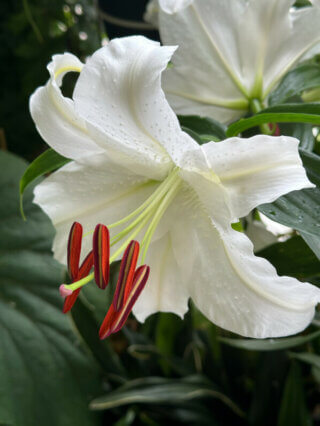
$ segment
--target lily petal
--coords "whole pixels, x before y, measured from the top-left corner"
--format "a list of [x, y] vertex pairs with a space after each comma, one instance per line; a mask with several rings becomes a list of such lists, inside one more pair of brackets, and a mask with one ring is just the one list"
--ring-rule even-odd
[[46, 86], [38, 88], [30, 98], [30, 110], [32, 117], [41, 136], [51, 147], [62, 155], [74, 159], [88, 156], [103, 151], [100, 147], [94, 143], [87, 131], [85, 122], [75, 113], [74, 104], [72, 100], [63, 96], [60, 89], [64, 75], [69, 72], [81, 72], [83, 65], [79, 59], [70, 53], [64, 53], [66, 54], [53, 56], [52, 60], [47, 67], [50, 74], [50, 78]]
[[230, 200], [233, 219], [245, 216], [254, 208], [261, 204], [272, 202], [281, 196], [294, 190], [314, 187], [307, 177], [298, 152], [298, 140], [287, 136], [277, 137], [259, 135], [248, 139], [233, 138], [217, 143], [212, 142], [204, 145], [202, 147], [213, 170], [219, 176], [222, 186], [227, 190]]
[[186, 134], [182, 132], [177, 118], [166, 100], [161, 87], [161, 75], [176, 48], [172, 47], [161, 47], [160, 44], [139, 36], [112, 40], [108, 45], [98, 50], [88, 61], [80, 75], [75, 89], [74, 96], [76, 111], [86, 120], [91, 136], [107, 150], [111, 158], [132, 170], [154, 178], [163, 178], [173, 166], [172, 161], [178, 164], [181, 153], [196, 146], [196, 142]]
[[[264, 259], [254, 256], [252, 244], [245, 235], [230, 228], [218, 230], [210, 218], [199, 204], [195, 202], [192, 209], [188, 203], [188, 215], [184, 215], [184, 220], [176, 225], [174, 239], [174, 252], [181, 271], [188, 267], [189, 279], [185, 281], [190, 295], [196, 305], [208, 319], [221, 327], [244, 336], [257, 338], [278, 337], [297, 333], [304, 329], [310, 322], [314, 314], [315, 305], [320, 301], [320, 289], [307, 283], [302, 283], [293, 278], [278, 276], [274, 267]], [[193, 247], [192, 253], [186, 254], [184, 248], [187, 242]], [[197, 220], [192, 219], [196, 213]], [[192, 266], [190, 271], [190, 262]]]
[[188, 309], [188, 302], [189, 296], [188, 291], [180, 273], [173, 251], [173, 239], [172, 234], [168, 233], [152, 244], [149, 248], [146, 260], [150, 267], [151, 272], [148, 283], [135, 305], [133, 309], [133, 313], [140, 322], [144, 322], [148, 316], [156, 312], [172, 312], [178, 315], [182, 318]]
[[164, 10], [160, 10], [159, 20], [161, 38], [164, 44], [178, 44], [179, 48], [173, 57], [173, 67], [167, 70], [164, 76], [163, 86], [169, 101], [177, 113], [184, 114], [195, 114], [214, 117], [223, 122], [228, 122], [241, 116], [249, 106], [245, 96], [247, 91], [242, 81], [240, 58], [238, 52], [239, 28], [237, 24], [244, 14], [245, 2], [232, 0], [218, 1], [205, 0], [201, 1], [183, 2], [183, 8], [176, 8], [174, 1], [160, 2], [160, 6], [164, 5]]
[[179, 48], [173, 58], [173, 67], [167, 70], [164, 76], [164, 87], [169, 100], [175, 111], [181, 114], [194, 114], [210, 116], [224, 122], [228, 122], [244, 114], [248, 107], [247, 99], [256, 98], [265, 99], [286, 72], [320, 41], [320, 28], [318, 24], [320, 17], [320, 8], [316, 6], [293, 9], [294, 0], [198, 0], [177, 2], [173, 0], [159, 0], [160, 9], [159, 22], [161, 38], [164, 44], [179, 44]]

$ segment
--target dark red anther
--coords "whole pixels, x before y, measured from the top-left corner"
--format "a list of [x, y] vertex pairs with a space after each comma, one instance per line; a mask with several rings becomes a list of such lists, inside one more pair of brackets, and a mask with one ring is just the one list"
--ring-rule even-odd
[[69, 235], [67, 253], [67, 260], [68, 270], [71, 280], [74, 281], [78, 275], [82, 240], [83, 228], [81, 224], [77, 222], [74, 222], [70, 230]]
[[131, 288], [134, 276], [139, 255], [139, 242], [132, 240], [127, 247], [122, 258], [121, 262], [119, 275], [113, 301], [114, 309], [118, 312], [123, 303], [125, 293], [125, 289]]
[[[72, 281], [77, 281], [87, 276], [93, 266], [93, 252], [91, 251], [86, 257], [82, 263], [79, 269], [78, 276]], [[73, 306], [82, 288], [78, 288], [80, 289], [75, 290], [71, 295], [66, 297], [65, 300], [63, 308], [63, 313], [67, 313]]]
[[104, 320], [100, 328], [99, 335], [100, 339], [104, 339], [113, 333], [118, 332], [122, 328], [126, 321], [135, 303], [145, 286], [147, 282], [149, 275], [150, 271], [150, 267], [146, 265], [142, 265], [136, 270], [132, 281], [126, 284], [124, 294], [124, 299], [119, 311], [115, 310], [114, 303], [112, 303]]
[[98, 224], [95, 229], [93, 236], [93, 257], [94, 267], [95, 281], [99, 288], [104, 289], [108, 285], [109, 277], [109, 271], [110, 267], [109, 263], [110, 249], [110, 238], [108, 228], [104, 225]]

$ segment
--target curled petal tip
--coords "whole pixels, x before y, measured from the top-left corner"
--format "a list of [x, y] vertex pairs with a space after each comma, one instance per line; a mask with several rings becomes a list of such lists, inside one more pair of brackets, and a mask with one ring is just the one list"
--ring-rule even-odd
[[72, 295], [73, 291], [67, 288], [66, 288], [65, 284], [61, 284], [63, 285], [60, 285], [59, 289], [60, 295], [64, 298], [68, 297], [68, 296]]
[[110, 246], [110, 238], [108, 228], [102, 224], [98, 224], [95, 229], [93, 236], [93, 259], [95, 278], [96, 283], [100, 289], [104, 289], [108, 285], [109, 277], [109, 272], [110, 264], [109, 266]]

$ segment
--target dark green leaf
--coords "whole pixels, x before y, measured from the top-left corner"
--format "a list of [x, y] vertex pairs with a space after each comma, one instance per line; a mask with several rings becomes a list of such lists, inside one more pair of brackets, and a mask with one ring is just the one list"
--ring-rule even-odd
[[191, 376], [181, 379], [169, 379], [158, 377], [149, 377], [141, 379], [137, 379], [127, 383], [116, 390], [94, 400], [90, 405], [93, 410], [104, 410], [124, 405], [140, 403], [140, 404], [169, 405], [175, 405], [175, 404], [201, 398], [217, 398], [225, 404], [237, 414], [242, 416], [242, 411], [225, 395], [216, 389], [213, 384], [202, 376]]
[[[278, 114], [276, 113], [293, 114], [311, 115], [320, 116], [320, 102], [315, 102], [313, 103], [289, 103], [272, 106], [261, 111], [256, 116], [267, 114]], [[319, 120], [319, 116], [318, 119]]]
[[280, 126], [280, 131], [281, 135], [285, 135], [290, 136], [297, 138], [300, 142], [300, 148], [306, 151], [313, 151], [315, 143], [315, 139], [312, 130], [312, 125], [308, 124], [298, 123], [281, 123]]
[[[320, 238], [320, 225], [319, 221], [320, 207], [320, 187], [312, 189], [306, 189], [298, 191], [294, 191], [287, 195], [281, 197], [273, 203], [265, 204], [258, 207], [259, 210], [271, 219], [275, 221], [283, 224], [299, 231], [312, 250], [316, 250], [319, 245], [317, 238]], [[300, 149], [300, 154], [307, 172], [309, 179], [314, 183], [320, 185], [320, 180], [319, 172], [320, 168], [320, 156]], [[320, 257], [320, 251], [315, 251], [316, 255]]]
[[250, 339], [220, 338], [220, 341], [228, 345], [241, 349], [255, 351], [266, 351], [283, 350], [295, 347], [306, 343], [320, 336], [320, 331], [318, 331], [305, 336], [287, 337], [289, 338], [268, 339], [262, 340]]
[[306, 233], [300, 231], [301, 236], [315, 254], [320, 261], [320, 238], [318, 235], [314, 235]]
[[28, 166], [23, 175], [20, 182], [21, 212], [23, 216], [22, 197], [25, 190], [29, 184], [39, 177], [43, 175], [61, 167], [71, 161], [71, 160], [64, 157], [59, 154], [50, 148], [38, 157]]
[[210, 118], [201, 117], [197, 116], [179, 116], [180, 125], [187, 129], [189, 129], [199, 135], [202, 141], [202, 143], [214, 140], [215, 141], [222, 140], [226, 138], [226, 126]]
[[292, 358], [297, 359], [310, 365], [320, 369], [320, 356], [316, 354], [312, 353], [295, 353], [291, 352], [290, 355]]
[[320, 274], [320, 261], [300, 236], [296, 236], [284, 242], [279, 242], [271, 245], [264, 249], [259, 251], [257, 255], [265, 258], [271, 262], [276, 268], [279, 275], [283, 275], [292, 276], [302, 280], [315, 275]]
[[[94, 356], [100, 364], [103, 370], [107, 373], [116, 374], [122, 376], [126, 374], [118, 356], [113, 349], [108, 339], [101, 341], [98, 334], [101, 323], [96, 320], [94, 313], [95, 307], [87, 300], [83, 294], [80, 294], [80, 296], [72, 309], [71, 313], [78, 330]], [[104, 298], [104, 293], [99, 296]], [[106, 306], [105, 313], [107, 312], [107, 304]]]
[[308, 123], [316, 125], [320, 125], [320, 103], [311, 103], [309, 104], [285, 104], [276, 106], [263, 110], [252, 117], [246, 119], [242, 119], [230, 125], [226, 133], [227, 137], [233, 137], [250, 128], [258, 126], [265, 123], [289, 123], [293, 122], [300, 123]]
[[0, 152], [0, 194], [1, 198], [0, 211], [0, 336], [0, 373], [1, 377], [0, 394], [0, 421], [17, 426], [27, 426], [44, 425], [48, 426], [67, 425], [89, 426], [95, 424], [95, 417], [88, 410], [88, 402], [99, 390], [98, 374], [93, 359], [85, 354], [72, 330], [69, 318], [62, 314], [62, 301], [59, 295], [58, 288], [63, 276], [63, 268], [52, 258], [51, 247], [54, 230], [48, 219], [32, 201], [32, 191], [26, 191], [26, 208], [30, 218], [28, 223], [23, 222], [19, 213], [19, 180], [26, 167], [25, 162], [10, 154]]
[[278, 419], [278, 426], [312, 426], [312, 421], [305, 402], [306, 396], [304, 391], [302, 374], [299, 366], [297, 363], [293, 363], [290, 369], [287, 377], [283, 395]]
[[299, 152], [308, 176], [311, 182], [320, 187], [320, 156], [302, 149], [300, 149]]
[[[156, 345], [162, 355], [169, 357], [174, 354], [174, 347], [177, 336], [181, 330], [183, 325], [183, 321], [177, 316], [173, 314], [165, 313], [161, 313], [158, 319], [156, 331]], [[166, 375], [170, 370], [170, 365], [164, 358], [161, 362], [162, 367]]]
[[320, 66], [316, 64], [306, 64], [300, 66], [293, 70], [288, 73], [282, 80], [275, 91], [270, 95], [269, 100], [270, 105], [274, 105], [279, 104], [284, 102], [291, 97], [301, 94], [305, 90], [311, 89], [320, 86]]

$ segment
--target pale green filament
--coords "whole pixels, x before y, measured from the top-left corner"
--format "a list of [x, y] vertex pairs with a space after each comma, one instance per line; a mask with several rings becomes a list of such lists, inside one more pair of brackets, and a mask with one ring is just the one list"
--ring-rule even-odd
[[[143, 263], [153, 235], [163, 215], [180, 189], [181, 181], [179, 177], [179, 169], [177, 166], [158, 187], [155, 191], [141, 206], [119, 221], [108, 226], [108, 228], [113, 228], [127, 222], [131, 219], [136, 218], [128, 226], [113, 237], [110, 245], [113, 246], [129, 234], [123, 243], [113, 254], [109, 260], [110, 264], [115, 261], [120, 254], [124, 251], [127, 246], [143, 229], [150, 221], [150, 223], [141, 243], [143, 250], [141, 261]], [[84, 286], [94, 279], [94, 271], [91, 274], [80, 280], [69, 285], [65, 285], [65, 288], [74, 291]]]
[[145, 259], [149, 245], [150, 245], [151, 239], [163, 215], [167, 209], [178, 192], [181, 184], [181, 180], [176, 180], [173, 185], [166, 195], [163, 199], [146, 232], [141, 244], [144, 248], [141, 263], [143, 263]]

